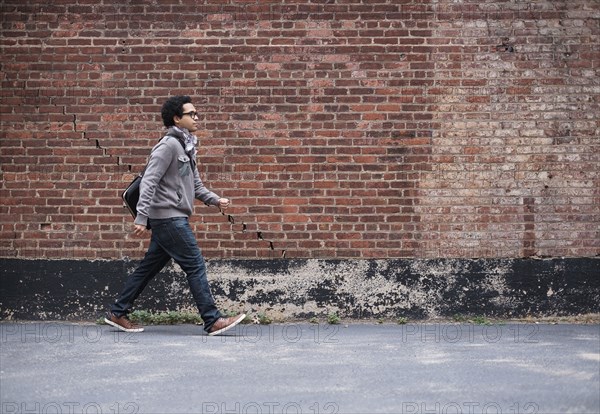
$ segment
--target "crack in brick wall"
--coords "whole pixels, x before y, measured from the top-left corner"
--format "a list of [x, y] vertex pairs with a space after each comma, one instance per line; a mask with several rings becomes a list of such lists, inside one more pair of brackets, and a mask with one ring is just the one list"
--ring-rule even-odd
[[0, 172], [0, 253], [1, 257], [67, 259], [117, 259], [142, 256], [146, 242], [129, 236], [131, 221], [118, 195], [143, 167], [151, 147], [162, 135], [159, 112], [162, 101], [171, 94], [191, 94], [201, 114], [199, 166], [206, 185], [233, 201], [234, 224], [216, 210], [198, 206], [193, 224], [207, 258], [277, 258], [285, 251], [286, 258], [587, 257], [600, 254], [598, 150], [599, 122], [599, 3], [594, 1], [429, 1], [349, 3], [228, 2], [217, 4], [124, 3], [120, 2], [55, 4], [2, 1], [1, 33]]

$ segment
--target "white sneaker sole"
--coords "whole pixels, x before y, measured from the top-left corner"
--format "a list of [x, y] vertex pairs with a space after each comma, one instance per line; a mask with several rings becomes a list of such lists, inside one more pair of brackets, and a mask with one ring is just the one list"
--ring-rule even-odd
[[106, 318], [104, 318], [104, 320], [107, 324], [112, 326], [120, 330], [125, 332], [132, 333], [143, 332], [144, 330], [144, 328], [143, 327], [131, 329], [128, 329], [120, 325], [113, 322]]
[[234, 327], [242, 321], [243, 321], [246, 316], [246, 314], [241, 314], [238, 318], [237, 320], [236, 320], [231, 324], [217, 331], [209, 333], [208, 336], [212, 336], [220, 334]]

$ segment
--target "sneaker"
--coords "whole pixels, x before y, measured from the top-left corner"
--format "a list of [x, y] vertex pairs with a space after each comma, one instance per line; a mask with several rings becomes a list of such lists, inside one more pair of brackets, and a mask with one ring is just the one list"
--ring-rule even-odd
[[127, 332], [143, 332], [145, 329], [141, 326], [133, 323], [125, 316], [118, 317], [112, 313], [110, 311], [105, 318], [104, 321], [108, 324], [122, 331]]
[[225, 318], [219, 318], [208, 331], [208, 336], [212, 336], [220, 334], [232, 328], [241, 322], [246, 316], [246, 314], [241, 314], [236, 316]]

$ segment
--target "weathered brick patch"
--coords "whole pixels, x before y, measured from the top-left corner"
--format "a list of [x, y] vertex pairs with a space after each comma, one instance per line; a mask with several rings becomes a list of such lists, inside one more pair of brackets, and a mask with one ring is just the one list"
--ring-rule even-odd
[[[213, 292], [221, 308], [266, 314], [279, 319], [292, 319], [326, 315], [333, 312], [347, 318], [386, 317], [430, 318], [466, 314], [506, 317], [569, 315], [599, 312], [600, 286], [597, 279], [598, 259], [581, 258], [577, 259], [406, 259], [334, 260], [308, 259], [286, 260], [213, 260], [208, 262], [208, 270]], [[136, 263], [128, 261], [37, 260], [3, 259], [0, 263], [0, 314], [2, 318], [37, 319], [96, 319], [117, 296], [127, 273], [133, 270]], [[185, 276], [177, 266], [171, 264], [153, 280], [139, 299], [136, 308], [156, 311], [194, 309]]]

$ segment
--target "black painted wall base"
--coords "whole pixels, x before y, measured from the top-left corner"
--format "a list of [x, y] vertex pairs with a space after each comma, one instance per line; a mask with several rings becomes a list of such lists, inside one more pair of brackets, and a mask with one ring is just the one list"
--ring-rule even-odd
[[[571, 315], [600, 312], [600, 258], [556, 259], [543, 260], [525, 259], [463, 259], [315, 260], [214, 260], [207, 263], [213, 293], [221, 309], [263, 312], [279, 318], [303, 318], [336, 312], [345, 318], [388, 317], [426, 318], [464, 314], [503, 317]], [[0, 318], [40, 320], [86, 320], [100, 318], [119, 293], [126, 277], [135, 267], [136, 263], [129, 261], [97, 261], [0, 259]], [[136, 303], [136, 308], [155, 311], [194, 309], [185, 276], [176, 265], [170, 264], [152, 281]]]

